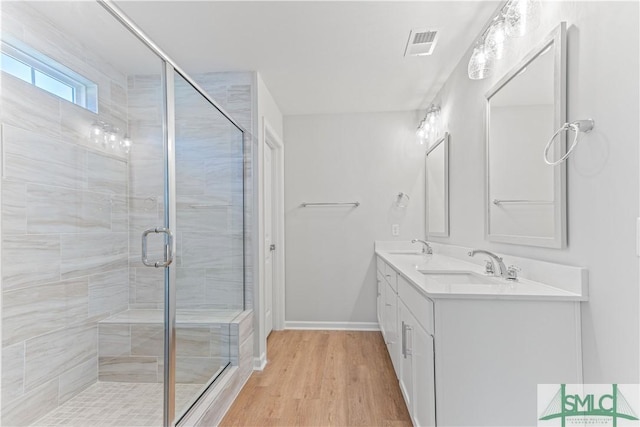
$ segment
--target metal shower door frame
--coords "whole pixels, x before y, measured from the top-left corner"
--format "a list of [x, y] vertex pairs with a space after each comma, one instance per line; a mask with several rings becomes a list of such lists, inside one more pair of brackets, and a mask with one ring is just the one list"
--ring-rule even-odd
[[[163, 100], [163, 111], [164, 157], [163, 161], [164, 177], [164, 227], [169, 233], [175, 230], [177, 216], [176, 207], [176, 151], [175, 128], [175, 96], [174, 73], [179, 74], [183, 78], [205, 99], [242, 133], [243, 145], [247, 134], [245, 129], [239, 124], [217, 103], [174, 61], [161, 49], [117, 6], [110, 0], [95, 0], [118, 21], [142, 42], [162, 60], [164, 65], [162, 70]], [[174, 425], [175, 417], [175, 376], [176, 354], [176, 275], [175, 266], [163, 265], [165, 271], [164, 278], [164, 295], [165, 299], [164, 322], [164, 401], [163, 426], [169, 427]], [[171, 247], [171, 253], [176, 254], [176, 239], [167, 239]]]

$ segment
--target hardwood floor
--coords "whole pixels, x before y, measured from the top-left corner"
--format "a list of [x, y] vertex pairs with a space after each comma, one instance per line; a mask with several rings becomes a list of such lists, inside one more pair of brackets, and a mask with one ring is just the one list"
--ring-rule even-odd
[[378, 332], [328, 331], [289, 331], [273, 331], [268, 340], [269, 363], [263, 372], [254, 372], [219, 426], [370, 426], [391, 427], [412, 426], [382, 335]]

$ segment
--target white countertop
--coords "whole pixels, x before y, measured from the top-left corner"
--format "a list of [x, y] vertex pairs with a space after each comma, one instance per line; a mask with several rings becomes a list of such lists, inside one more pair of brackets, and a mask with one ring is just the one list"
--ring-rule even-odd
[[[588, 299], [586, 294], [573, 292], [562, 288], [522, 278], [515, 281], [508, 281], [504, 279], [485, 276], [483, 266], [441, 254], [426, 255], [413, 251], [375, 249], [376, 254], [395, 269], [403, 277], [426, 296], [433, 299], [443, 298], [541, 300], [550, 301], [556, 300], [573, 301], [584, 301]], [[432, 273], [463, 273], [468, 272], [480, 276], [481, 281], [488, 283], [458, 284], [446, 284], [426, 274], [421, 273], [420, 269]]]

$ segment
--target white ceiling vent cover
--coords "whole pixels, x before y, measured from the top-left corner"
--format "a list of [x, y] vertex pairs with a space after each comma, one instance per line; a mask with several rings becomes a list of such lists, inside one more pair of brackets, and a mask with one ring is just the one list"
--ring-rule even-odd
[[434, 30], [419, 30], [413, 29], [410, 33], [404, 56], [418, 56], [431, 55], [435, 47], [437, 40], [438, 32]]

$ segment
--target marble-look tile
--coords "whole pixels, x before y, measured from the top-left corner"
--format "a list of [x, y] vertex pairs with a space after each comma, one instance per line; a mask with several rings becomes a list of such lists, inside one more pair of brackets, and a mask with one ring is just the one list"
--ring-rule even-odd
[[116, 159], [99, 154], [100, 153], [89, 152], [87, 155], [87, 181], [88, 189], [92, 191], [105, 192], [118, 195], [125, 195], [127, 192], [128, 165], [125, 161]]
[[131, 194], [138, 196], [146, 197], [163, 194], [164, 187], [163, 183], [164, 177], [164, 169], [163, 164], [160, 158], [147, 158], [131, 162], [130, 184]]
[[201, 158], [191, 159], [181, 159], [177, 154], [176, 159], [176, 185], [177, 193], [181, 195], [202, 195], [205, 191], [205, 160]]
[[246, 373], [250, 373], [253, 369], [253, 334], [243, 342], [242, 342], [239, 349], [239, 364], [240, 370]]
[[60, 376], [59, 381], [59, 399], [58, 404], [62, 404], [76, 395], [97, 381], [98, 367], [97, 357], [95, 357], [67, 371]]
[[[210, 356], [212, 357], [231, 358], [231, 348], [232, 342], [231, 329], [229, 324], [221, 324], [210, 327], [210, 336], [209, 340], [210, 344]], [[237, 357], [238, 338], [237, 333], [234, 338], [235, 353]]]
[[19, 398], [7, 403], [3, 396], [3, 400], [0, 424], [4, 426], [28, 426], [58, 406], [58, 378], [55, 378], [28, 392]]
[[99, 357], [114, 357], [129, 356], [131, 353], [131, 333], [129, 324], [112, 324], [100, 323], [98, 326], [98, 353]]
[[131, 355], [136, 356], [150, 356], [163, 357], [164, 353], [164, 328], [162, 324], [155, 325], [147, 324], [131, 324]]
[[162, 126], [155, 124], [138, 124], [140, 123], [130, 126], [130, 136], [133, 142], [130, 153], [130, 163], [134, 165], [140, 160], [149, 158], [162, 159], [163, 157], [163, 142], [164, 142]]
[[231, 85], [228, 90], [227, 101], [227, 108], [229, 112], [240, 125], [247, 129], [251, 129], [252, 117], [252, 92], [250, 84], [238, 84], [234, 85]]
[[[239, 323], [233, 321], [229, 326], [229, 339], [230, 343], [229, 350], [229, 356], [231, 364], [235, 366], [239, 365], [239, 351], [240, 347], [239, 330]], [[220, 347], [220, 351], [224, 351], [224, 347]]]
[[162, 87], [162, 79], [160, 73], [156, 74], [139, 74], [129, 75], [127, 79], [128, 87], [129, 92], [134, 89], [158, 89]]
[[176, 230], [183, 232], [200, 232], [223, 233], [228, 230], [230, 221], [230, 207], [227, 202], [211, 196], [195, 196], [182, 194], [177, 197], [176, 211], [177, 209], [177, 223]]
[[253, 313], [245, 310], [244, 312], [237, 317], [234, 321], [238, 323], [238, 336], [241, 343], [250, 337], [254, 330], [253, 325], [254, 320]]
[[136, 270], [138, 269], [130, 265], [129, 268], [129, 304], [131, 304], [135, 303], [135, 290]]
[[126, 267], [128, 251], [128, 233], [84, 233], [83, 234], [65, 235], [60, 235], [60, 263], [61, 277], [66, 278], [78, 277], [105, 272]]
[[209, 326], [178, 326], [176, 329], [176, 353], [178, 356], [210, 357], [210, 342], [211, 335]]
[[232, 193], [240, 189], [241, 193], [243, 184], [241, 174], [241, 163], [232, 158], [217, 158], [208, 160], [206, 166], [205, 184], [206, 186], [206, 194], [226, 202], [227, 204], [231, 204]]
[[5, 35], [10, 35], [20, 40], [24, 39], [24, 25], [20, 17], [19, 10], [17, 12], [16, 9], [21, 9], [19, 4], [9, 4], [7, 5], [3, 4], [2, 12], [1, 21], [2, 30]]
[[8, 290], [28, 287], [59, 280], [60, 276], [60, 237], [56, 235], [42, 235], [38, 236], [26, 235], [18, 236], [5, 236], [2, 241], [2, 266], [3, 290]]
[[215, 373], [229, 361], [222, 358], [198, 357], [192, 357], [178, 356], [176, 359], [176, 382], [184, 384], [203, 384], [210, 380], [214, 373]]
[[87, 325], [80, 325], [36, 337], [26, 342], [25, 363], [25, 391], [29, 391], [51, 379], [57, 377], [66, 371], [97, 356], [97, 327], [94, 323]]
[[201, 304], [203, 300], [205, 280], [205, 273], [204, 269], [176, 268], [176, 303], [178, 309]]
[[205, 301], [208, 303], [220, 308], [237, 309], [243, 309], [243, 298], [244, 288], [242, 283], [213, 280], [207, 278], [205, 289]]
[[24, 130], [13, 126], [3, 125], [3, 142], [5, 161], [4, 173], [6, 178], [41, 184], [58, 186], [70, 188], [83, 188], [84, 150], [80, 147], [43, 134]]
[[[60, 135], [60, 99], [32, 85], [5, 73], [0, 83], [1, 92], [0, 103], [3, 121], [6, 124], [24, 127], [38, 132], [44, 135], [51, 135], [56, 136]], [[6, 160], [10, 159], [5, 150]]]
[[98, 375], [99, 381], [112, 382], [157, 382], [158, 359], [155, 357], [133, 356], [127, 357], [99, 357]]
[[[149, 125], [154, 125], [161, 124], [163, 120], [162, 104], [163, 102], [161, 86], [151, 82], [148, 86], [139, 88], [129, 89], [127, 94], [128, 98], [128, 116], [131, 126], [135, 126], [140, 124]], [[136, 87], [140, 80], [136, 78]]]
[[22, 342], [9, 346], [3, 346], [2, 351], [2, 377], [1, 381], [2, 391], [2, 398], [3, 402], [9, 402], [23, 395], [24, 391], [24, 356], [25, 346]]
[[[126, 89], [120, 84], [115, 81], [111, 81], [110, 87], [110, 91], [112, 114], [122, 120], [127, 120], [127, 94]], [[126, 132], [126, 128], [122, 131]]]
[[232, 246], [232, 241], [231, 236], [214, 233], [182, 232], [181, 234], [181, 266], [187, 268], [217, 268], [230, 266], [233, 256], [235, 252]]
[[136, 268], [135, 297], [135, 303], [164, 303], [164, 269], [158, 269], [146, 267]]
[[81, 191], [69, 188], [32, 184], [28, 184], [26, 199], [27, 229], [29, 234], [73, 233], [77, 231], [77, 226], [80, 215]]
[[129, 228], [128, 198], [124, 195], [111, 195], [110, 201], [111, 207], [111, 231], [118, 232], [128, 232]]
[[88, 232], [98, 232], [111, 231], [111, 200], [109, 194], [91, 192], [59, 187], [35, 184], [27, 184], [26, 202], [27, 232], [33, 234], [67, 233]]
[[129, 298], [129, 272], [124, 263], [121, 269], [110, 271], [89, 276], [88, 281], [88, 308], [89, 316], [94, 316], [104, 314], [112, 314], [127, 309]]
[[26, 234], [27, 219], [26, 212], [26, 185], [22, 182], [3, 180], [2, 183], [2, 235], [19, 234]]
[[69, 325], [82, 322], [87, 319], [88, 293], [87, 278], [83, 278], [3, 292], [2, 305], [3, 310], [2, 327], [4, 345], [20, 342]]
[[84, 191], [79, 194], [81, 195], [79, 215], [77, 226], [77, 232], [103, 232], [112, 230], [112, 208], [111, 197], [107, 194]]
[[60, 123], [62, 136], [67, 140], [83, 145], [93, 145], [89, 139], [89, 131], [91, 126], [98, 118], [96, 114], [90, 111], [85, 108], [69, 102], [60, 102]]

